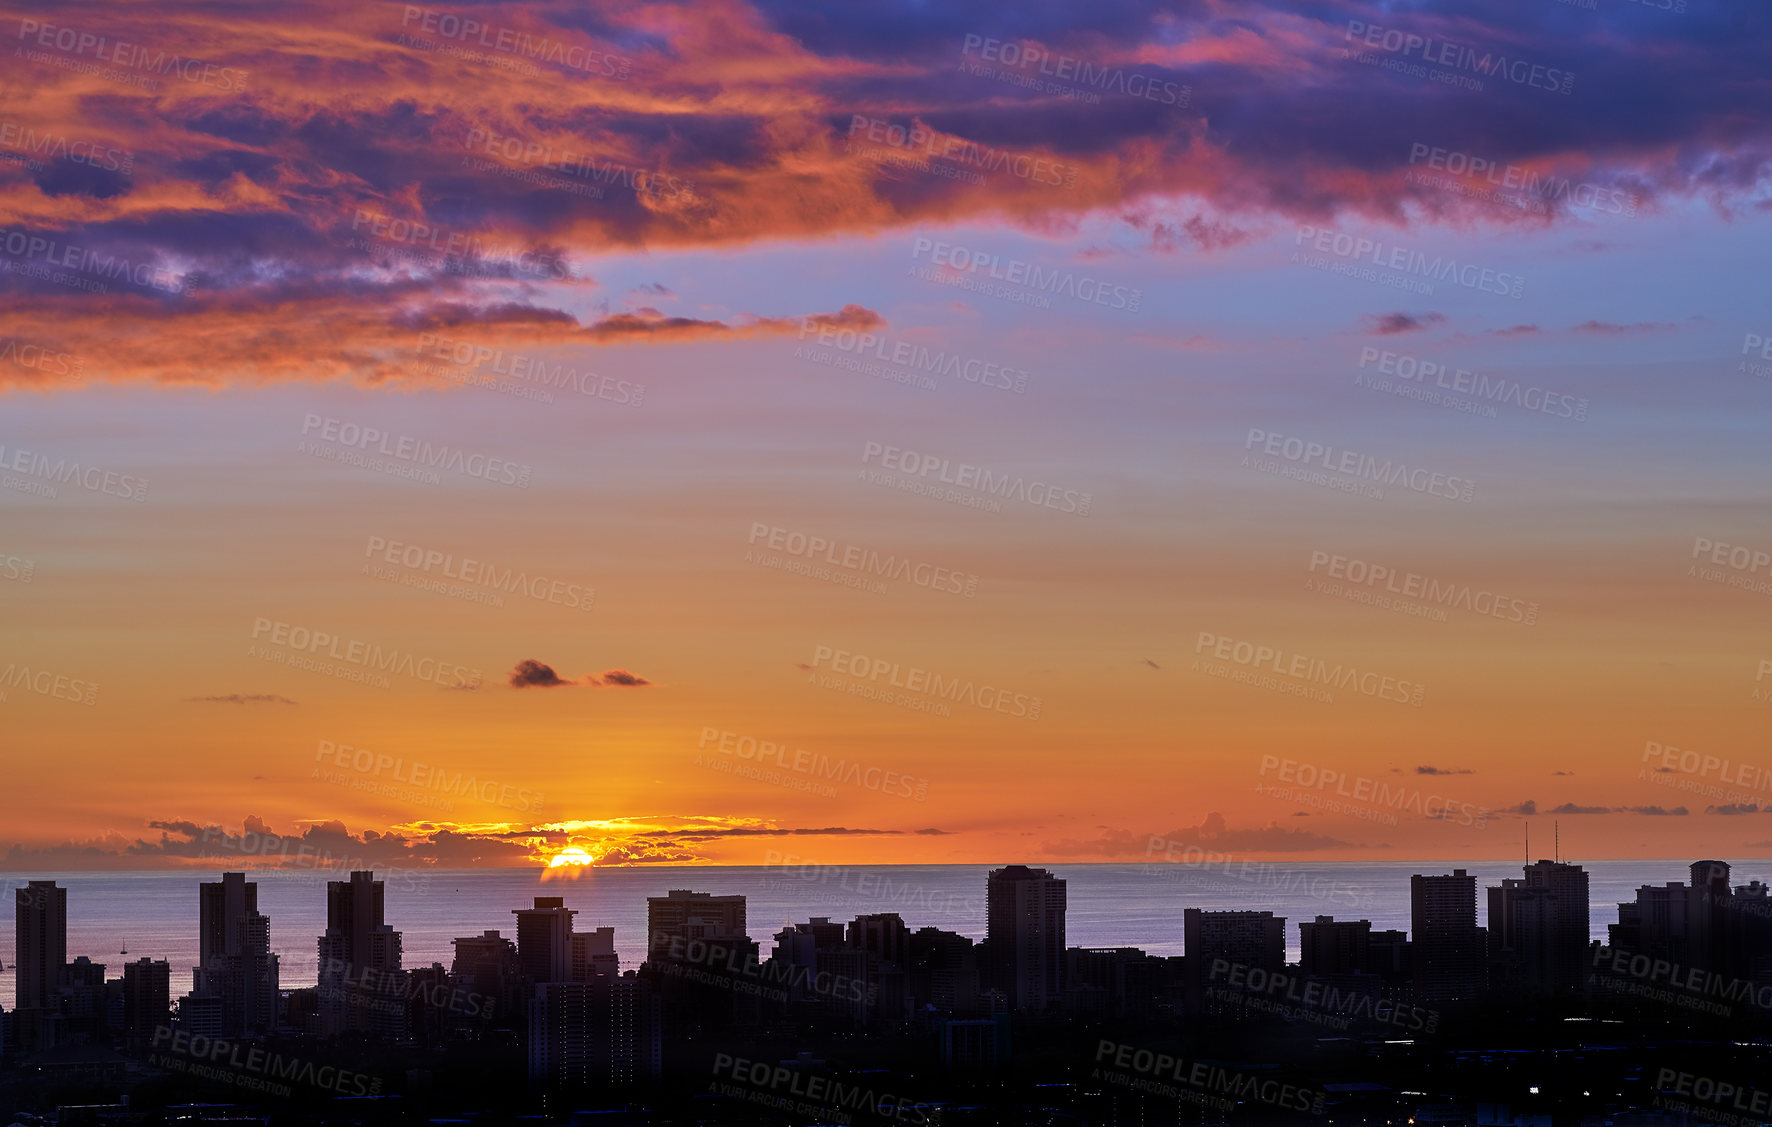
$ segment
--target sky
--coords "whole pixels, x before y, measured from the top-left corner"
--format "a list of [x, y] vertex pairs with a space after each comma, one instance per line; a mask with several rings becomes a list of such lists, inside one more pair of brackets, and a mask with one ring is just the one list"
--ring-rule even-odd
[[977, 4], [525, 3], [65, 3], [0, 9], [0, 650], [0, 759], [10, 796], [0, 866], [13, 873], [146, 868], [765, 864], [1514, 858], [1530, 827], [1574, 858], [1746, 856], [1772, 847], [1772, 307], [1769, 302], [1772, 11], [1743, 2]]

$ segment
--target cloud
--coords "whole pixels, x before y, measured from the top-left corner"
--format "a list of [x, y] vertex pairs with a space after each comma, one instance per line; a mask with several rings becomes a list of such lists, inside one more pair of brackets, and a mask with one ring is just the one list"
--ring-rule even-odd
[[1475, 773], [1474, 769], [1454, 768], [1444, 768], [1432, 766], [1417, 766], [1415, 770], [1417, 774], [1431, 776], [1470, 775]]
[[648, 679], [623, 669], [618, 668], [605, 671], [602, 675], [588, 674], [586, 680], [593, 685], [624, 687], [643, 687], [653, 684]]
[[573, 683], [559, 677], [553, 668], [541, 662], [531, 659], [524, 659], [518, 663], [509, 675], [509, 686], [519, 689], [533, 687], [553, 688], [571, 685]]
[[1573, 327], [1571, 331], [1577, 333], [1601, 335], [1619, 335], [1665, 331], [1677, 328], [1675, 324], [1667, 323], [1639, 322], [1627, 325], [1589, 320]]
[[1371, 335], [1395, 335], [1424, 330], [1431, 326], [1445, 323], [1447, 319], [1443, 314], [1431, 312], [1417, 315], [1400, 312], [1381, 315], [1368, 315], [1364, 320], [1367, 332]]
[[1513, 814], [1525, 816], [1532, 816], [1538, 813], [1537, 806], [1534, 800], [1527, 800], [1515, 806], [1501, 809], [1498, 813], [1507, 814]]
[[1612, 807], [1596, 805], [1585, 805], [1569, 802], [1541, 811], [1533, 800], [1528, 800], [1514, 807], [1503, 809], [1499, 813], [1529, 816], [1541, 813], [1551, 815], [1601, 815], [1619, 813], [1629, 813], [1650, 816], [1685, 816], [1689, 814], [1687, 808], [1680, 806], [1665, 808], [1657, 805]]
[[278, 703], [292, 705], [298, 704], [294, 700], [278, 694], [234, 694], [225, 695], [185, 698], [188, 703], [218, 703], [241, 704]]
[[1753, 814], [1761, 812], [1761, 807], [1755, 803], [1731, 803], [1706, 807], [1705, 813], [1723, 816], [1735, 816]]

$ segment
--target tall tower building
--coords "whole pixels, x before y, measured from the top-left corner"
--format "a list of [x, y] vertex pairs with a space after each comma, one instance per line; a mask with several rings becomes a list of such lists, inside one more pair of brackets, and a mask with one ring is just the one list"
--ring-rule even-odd
[[648, 958], [680, 953], [689, 939], [738, 939], [746, 936], [746, 901], [743, 895], [722, 895], [686, 890], [670, 890], [666, 897], [648, 897]]
[[1012, 864], [991, 872], [987, 879], [987, 939], [992, 986], [1003, 992], [1011, 1009], [1037, 1013], [1059, 1004], [1064, 992], [1066, 881], [1051, 875], [1047, 870]]
[[15, 1026], [21, 1048], [29, 1052], [54, 1046], [56, 1013], [66, 960], [67, 892], [52, 881], [32, 881], [15, 891]]
[[1332, 916], [1318, 915], [1313, 922], [1299, 923], [1301, 946], [1301, 969], [1303, 973], [1325, 976], [1354, 974], [1367, 971], [1370, 965], [1371, 922], [1367, 920], [1351, 921], [1336, 921]]
[[244, 873], [223, 873], [221, 881], [199, 884], [199, 965], [193, 969], [193, 996], [219, 998], [221, 1005], [221, 1029], [224, 1037], [267, 1031], [276, 1024], [279, 978], [278, 958], [270, 949], [270, 920], [257, 911], [257, 883], [246, 881]]
[[1418, 1001], [1426, 1004], [1475, 1000], [1481, 993], [1485, 981], [1483, 936], [1476, 922], [1476, 878], [1460, 868], [1449, 875], [1411, 875], [1413, 973]]
[[384, 921], [385, 887], [370, 871], [353, 871], [349, 881], [332, 881], [327, 884], [327, 931], [318, 939], [319, 971], [319, 1005], [322, 1031], [329, 1034], [350, 1030], [375, 1032], [388, 1036], [399, 1036], [404, 1026], [404, 992], [401, 972], [401, 935]]
[[135, 962], [123, 964], [123, 1033], [127, 1047], [133, 1051], [152, 1045], [156, 1030], [170, 1022], [170, 964], [163, 960], [156, 961], [143, 957]]
[[1523, 868], [1524, 879], [1506, 881], [1488, 890], [1488, 950], [1499, 971], [1519, 990], [1538, 997], [1566, 995], [1579, 992], [1585, 980], [1589, 922], [1588, 874], [1577, 865], [1542, 860]]
[[619, 957], [616, 951], [613, 926], [605, 926], [586, 932], [574, 932], [571, 936], [571, 961], [569, 982], [590, 982], [600, 978], [619, 977]]
[[571, 981], [572, 945], [572, 919], [576, 912], [564, 907], [563, 897], [535, 897], [533, 908], [512, 910], [516, 916], [518, 954], [523, 973], [531, 984]]

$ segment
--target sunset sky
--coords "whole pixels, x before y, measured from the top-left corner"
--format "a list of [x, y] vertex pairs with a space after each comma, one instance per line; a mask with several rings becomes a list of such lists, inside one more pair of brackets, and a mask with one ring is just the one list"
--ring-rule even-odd
[[1772, 849], [1772, 9], [1736, 0], [1371, 4], [1305, 0], [1049, 6], [784, 3], [72, 3], [0, 8], [0, 756], [8, 799], [0, 862], [10, 872], [279, 864], [536, 866], [571, 846], [606, 864], [758, 864], [775, 850], [827, 863], [1143, 861], [1147, 856], [1378, 860], [1518, 857], [1527, 820], [1574, 858], [1748, 856]]

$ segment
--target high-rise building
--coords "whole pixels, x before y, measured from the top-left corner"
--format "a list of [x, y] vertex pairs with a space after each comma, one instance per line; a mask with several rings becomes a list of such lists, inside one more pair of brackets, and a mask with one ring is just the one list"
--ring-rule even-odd
[[1003, 993], [1011, 1009], [1037, 1014], [1059, 1004], [1064, 993], [1066, 880], [1052, 876], [1047, 870], [1012, 865], [992, 871], [987, 878], [987, 940], [989, 951], [991, 986]]
[[278, 956], [270, 950], [270, 920], [257, 911], [257, 883], [246, 881], [244, 873], [223, 873], [221, 881], [199, 883], [199, 965], [193, 969], [193, 995], [215, 997], [221, 1000], [221, 1024], [224, 1037], [268, 1031], [276, 1024], [279, 982]]
[[55, 1008], [66, 962], [67, 890], [60, 888], [52, 881], [32, 881], [16, 890], [15, 919], [16, 1009], [51, 1010]]
[[1334, 976], [1368, 972], [1371, 965], [1370, 951], [1372, 930], [1370, 920], [1336, 921], [1332, 916], [1318, 915], [1313, 922], [1299, 923], [1301, 946], [1301, 971], [1308, 975]]
[[318, 939], [320, 1019], [323, 1032], [330, 1034], [351, 1030], [399, 1037], [404, 1025], [405, 1009], [401, 973], [402, 935], [384, 921], [385, 887], [370, 871], [353, 871], [349, 881], [330, 881], [327, 886], [327, 931]]
[[1485, 982], [1484, 937], [1476, 922], [1476, 878], [1460, 868], [1449, 875], [1411, 875], [1411, 886], [1413, 974], [1418, 1002], [1426, 1004], [1471, 1001], [1481, 996]]
[[569, 970], [569, 982], [589, 982], [601, 978], [619, 977], [619, 957], [616, 951], [613, 926], [604, 926], [589, 932], [574, 932], [571, 936], [571, 964]]
[[1523, 879], [1507, 880], [1488, 890], [1487, 949], [1501, 987], [1539, 997], [1564, 996], [1579, 992], [1585, 982], [1589, 924], [1588, 874], [1577, 865], [1541, 860], [1525, 867]]
[[538, 984], [529, 1011], [529, 1076], [533, 1084], [550, 1089], [621, 1088], [659, 1079], [662, 1068], [660, 1005], [648, 981], [631, 973], [622, 977], [600, 978], [592, 982], [546, 982]]
[[861, 914], [848, 925], [847, 942], [849, 946], [869, 951], [881, 960], [902, 967], [908, 965], [910, 932], [898, 913]]
[[13, 1019], [20, 1050], [28, 1052], [54, 1047], [60, 1022], [58, 1013], [59, 995], [66, 964], [67, 891], [51, 881], [31, 881], [15, 891], [15, 1012]]
[[979, 1000], [979, 977], [977, 953], [973, 939], [956, 933], [926, 926], [913, 933], [908, 942], [909, 977], [908, 984], [914, 1003], [919, 1009], [932, 1007], [939, 1012], [951, 1014], [969, 1014], [977, 1008]]
[[1208, 911], [1188, 907], [1183, 914], [1183, 936], [1186, 965], [1186, 998], [1191, 1013], [1219, 1013], [1238, 1008], [1239, 1001], [1208, 1005], [1208, 987], [1227, 983], [1239, 968], [1281, 973], [1285, 965], [1285, 917], [1277, 917], [1270, 911]]
[[512, 910], [517, 918], [517, 947], [523, 974], [530, 984], [545, 982], [563, 982], [571, 980], [572, 948], [572, 919], [576, 912], [564, 906], [563, 897], [534, 897], [534, 908]]
[[479, 1016], [486, 1021], [499, 1021], [503, 1016], [514, 1014], [521, 991], [521, 966], [515, 944], [496, 930], [486, 930], [479, 936], [452, 939], [454, 954], [450, 973], [461, 988], [479, 999]]
[[670, 890], [666, 897], [648, 897], [648, 958], [661, 954], [679, 953], [689, 939], [734, 939], [746, 935], [745, 897], [741, 895], [722, 895], [686, 890]]
[[155, 961], [144, 957], [123, 966], [123, 1015], [122, 1030], [126, 1046], [132, 1051], [144, 1048], [153, 1042], [156, 1030], [168, 1024], [170, 1015], [170, 964], [163, 960]]

